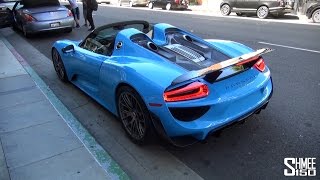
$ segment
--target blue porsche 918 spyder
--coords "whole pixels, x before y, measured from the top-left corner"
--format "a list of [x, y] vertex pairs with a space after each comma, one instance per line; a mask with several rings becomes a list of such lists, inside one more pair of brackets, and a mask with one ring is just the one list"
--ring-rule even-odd
[[239, 121], [254, 113], [258, 112], [266, 107], [272, 94], [273, 86], [270, 72], [261, 55], [271, 51], [270, 49], [260, 49], [256, 51], [242, 44], [230, 41], [220, 40], [205, 40], [193, 34], [168, 24], [160, 23], [152, 26], [146, 21], [125, 21], [102, 26], [94, 30], [82, 41], [61, 40], [54, 43], [52, 50], [52, 60], [58, 76], [62, 81], [69, 81], [81, 89], [120, 119], [126, 132], [135, 143], [142, 144], [148, 142], [158, 134], [162, 135], [171, 140], [181, 137], [191, 137], [197, 140], [203, 140], [210, 134], [226, 126]]

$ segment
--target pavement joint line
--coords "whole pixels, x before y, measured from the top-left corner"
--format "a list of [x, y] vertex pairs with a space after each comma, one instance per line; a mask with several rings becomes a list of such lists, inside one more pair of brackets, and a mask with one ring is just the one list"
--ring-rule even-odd
[[73, 148], [74, 149], [67, 150], [53, 155], [45, 158], [34, 161], [29, 163], [14, 167], [11, 168], [11, 167], [8, 168], [10, 172], [11, 171], [15, 169], [25, 167], [36, 163], [50, 159], [63, 154], [66, 153], [68, 153], [81, 148], [84, 146], [82, 144], [81, 146]]
[[39, 126], [53, 122], [55, 121], [53, 120], [48, 120], [50, 121], [46, 121], [42, 123], [32, 125], [25, 127], [24, 127], [17, 129], [5, 132], [0, 132], [0, 136], [7, 135], [14, 133], [18, 131], [24, 130], [30, 128], [36, 127]]
[[111, 157], [97, 142], [94, 138], [82, 125], [64, 105], [56, 96], [52, 91], [46, 84], [32, 68], [24, 59], [5, 38], [0, 34], [0, 38], [17, 59], [33, 80], [39, 88], [56, 110], [69, 127], [74, 133], [82, 143], [84, 146], [106, 173], [110, 179], [115, 180], [126, 180], [130, 179], [129, 177], [121, 168]]
[[32, 90], [36, 88], [35, 84], [34, 86], [26, 87], [18, 89], [10, 90], [8, 91], [0, 92], [0, 96], [3, 95], [13, 94], [19, 92], [25, 91]]
[[301, 48], [289, 46], [277, 44], [270, 43], [264, 42], [257, 42], [260, 44], [264, 44], [268, 45], [281, 47], [286, 48], [298, 50], [305, 51], [309, 52], [318, 53], [320, 54], [320, 51], [313, 50]]
[[8, 167], [7, 160], [6, 161], [7, 158], [4, 153], [3, 148], [3, 146], [1, 138], [0, 139], [0, 149], [1, 153], [0, 154], [2, 154], [4, 159], [5, 159], [4, 165], [5, 165], [4, 171], [7, 171], [5, 172], [6, 178], [10, 178], [7, 180], [10, 180], [11, 179]]

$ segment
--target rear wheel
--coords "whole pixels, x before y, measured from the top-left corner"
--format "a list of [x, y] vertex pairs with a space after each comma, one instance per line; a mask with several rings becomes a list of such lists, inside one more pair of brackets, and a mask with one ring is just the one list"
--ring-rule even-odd
[[269, 8], [266, 6], [262, 6], [258, 8], [257, 13], [258, 18], [263, 19], [264, 19], [268, 16], [269, 12]]
[[171, 10], [172, 6], [171, 3], [167, 3], [166, 8], [166, 10]]
[[220, 8], [221, 13], [223, 16], [227, 16], [230, 15], [231, 11], [231, 9], [230, 5], [226, 4], [223, 4]]
[[148, 7], [149, 9], [153, 9], [153, 3], [151, 2], [149, 2]]
[[312, 17], [313, 22], [316, 23], [320, 23], [320, 9], [317, 9], [317, 10], [313, 12]]
[[26, 26], [21, 25], [23, 34], [26, 38], [30, 38], [30, 35], [27, 31], [25, 27]]
[[55, 49], [53, 49], [52, 52], [52, 59], [54, 67], [55, 70], [60, 80], [64, 82], [67, 82], [68, 80], [66, 73], [66, 72], [65, 68], [58, 51]]
[[117, 93], [117, 100], [119, 116], [122, 122], [122, 124], [126, 132], [134, 143], [141, 144], [145, 144], [151, 142], [155, 138], [155, 134], [154, 127], [152, 121], [151, 116], [144, 102], [140, 96], [135, 90], [128, 86], [121, 86]]

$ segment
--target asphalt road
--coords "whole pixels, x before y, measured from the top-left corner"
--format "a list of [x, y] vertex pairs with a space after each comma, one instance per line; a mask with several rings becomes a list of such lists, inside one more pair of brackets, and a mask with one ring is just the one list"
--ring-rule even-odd
[[[299, 25], [264, 21], [254, 21], [239, 19], [167, 13], [166, 11], [146, 11], [108, 7], [99, 7], [99, 11], [93, 16], [97, 26], [118, 21], [139, 19], [146, 20], [152, 23], [163, 22], [171, 24], [193, 32], [203, 38], [222, 39], [237, 41], [253, 48], [269, 47], [276, 50], [265, 57], [266, 62], [271, 70], [274, 84], [274, 93], [268, 108], [257, 115], [251, 116], [245, 124], [234, 126], [226, 130], [218, 137], [210, 137], [207, 142], [203, 144], [199, 143], [185, 149], [175, 149], [162, 145], [159, 152], [169, 152], [205, 179], [272, 179], [283, 179], [283, 159], [287, 157], [317, 157], [317, 170], [320, 170], [320, 117], [319, 113], [320, 99], [320, 26]], [[65, 85], [57, 81], [55, 74], [51, 72], [47, 74], [43, 73], [42, 78], [49, 84], [62, 100], [107, 150], [111, 148], [107, 141], [111, 139], [105, 137], [116, 132], [112, 131], [121, 129], [120, 125], [113, 120], [112, 123], [116, 128], [110, 132], [106, 133], [104, 128], [110, 128], [103, 124], [106, 119], [115, 119], [112, 115], [96, 104], [85, 109], [80, 109], [93, 101], [74, 87], [70, 85]], [[33, 46], [50, 59], [50, 47], [55, 40], [67, 38], [76, 40], [84, 38], [88, 31], [83, 27], [75, 30], [70, 34], [41, 34], [26, 40]], [[19, 47], [16, 37], [8, 37], [9, 41], [15, 46]], [[70, 91], [71, 88], [73, 100], [68, 100], [69, 95], [64, 96], [64, 91]], [[149, 152], [155, 149], [146, 147], [144, 151], [146, 158]], [[134, 175], [130, 167], [126, 167], [130, 175]], [[281, 46], [267, 45], [260, 42], [276, 44]], [[90, 117], [91, 121], [85, 120], [83, 116]], [[115, 158], [124, 166], [123, 160]], [[94, 123], [102, 125], [93, 128]], [[18, 49], [22, 54], [24, 49]], [[122, 139], [122, 137], [115, 137], [115, 139]]]

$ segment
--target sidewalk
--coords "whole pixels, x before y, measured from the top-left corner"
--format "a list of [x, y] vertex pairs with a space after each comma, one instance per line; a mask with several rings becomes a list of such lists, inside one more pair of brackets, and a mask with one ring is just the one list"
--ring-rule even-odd
[[[82, 179], [86, 180], [91, 179], [97, 180], [104, 179], [128, 179], [127, 175], [108, 157], [103, 150], [99, 149], [100, 145], [92, 145], [91, 148], [95, 146], [97, 150], [104, 159], [109, 162], [111, 168], [116, 169], [116, 173], [106, 168], [105, 164], [97, 159], [96, 152], [88, 151], [89, 149], [78, 134], [74, 133], [74, 130], [58, 112], [48, 97], [48, 96], [34, 79], [23, 63], [19, 62], [16, 56], [9, 47], [7, 41], [0, 36], [0, 180], [15, 179], [38, 180], [51, 179]], [[86, 132], [82, 132], [88, 139], [93, 138]]]

